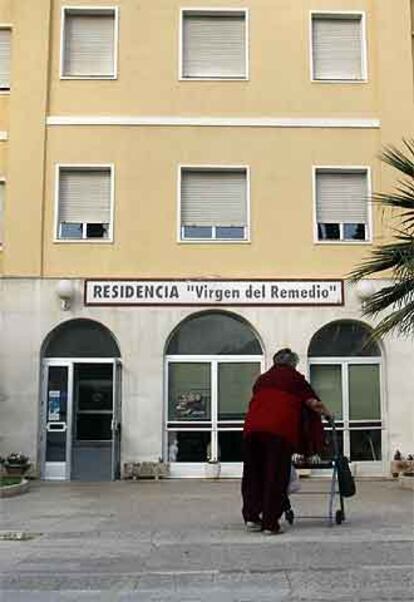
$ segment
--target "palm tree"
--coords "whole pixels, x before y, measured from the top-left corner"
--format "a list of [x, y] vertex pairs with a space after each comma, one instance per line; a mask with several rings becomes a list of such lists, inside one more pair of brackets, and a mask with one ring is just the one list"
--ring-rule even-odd
[[365, 297], [363, 308], [363, 314], [367, 316], [376, 317], [386, 312], [375, 328], [372, 335], [380, 337], [392, 331], [407, 335], [414, 335], [414, 139], [403, 139], [403, 146], [402, 150], [394, 146], [387, 146], [380, 156], [381, 160], [398, 171], [400, 175], [394, 190], [389, 193], [378, 193], [373, 195], [373, 201], [379, 204], [384, 208], [392, 208], [397, 210], [395, 217], [398, 221], [398, 225], [393, 228], [393, 241], [387, 244], [379, 245], [372, 250], [371, 255], [349, 274], [351, 282], [357, 282], [372, 275], [390, 271], [393, 283]]

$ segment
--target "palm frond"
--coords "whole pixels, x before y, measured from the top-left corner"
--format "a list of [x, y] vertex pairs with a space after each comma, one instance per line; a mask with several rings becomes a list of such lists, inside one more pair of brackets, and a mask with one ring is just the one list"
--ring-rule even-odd
[[348, 276], [349, 280], [354, 283], [371, 276], [385, 272], [391, 272], [393, 280], [391, 285], [383, 287], [365, 299], [363, 305], [363, 315], [377, 318], [382, 314], [386, 313], [374, 329], [373, 336], [379, 338], [392, 331], [397, 331], [401, 334], [414, 334], [414, 139], [403, 139], [403, 149], [388, 145], [380, 156], [381, 160], [399, 172], [402, 176], [396, 183], [393, 191], [389, 193], [374, 193], [371, 200], [385, 208], [396, 210], [393, 216], [398, 222], [398, 226], [392, 228], [394, 238], [393, 242], [375, 247], [368, 258], [362, 261], [359, 266], [353, 269]]
[[[402, 307], [393, 311], [379, 322], [372, 331], [372, 336], [375, 338], [380, 338], [393, 331], [397, 331], [403, 335], [411, 335], [414, 331], [414, 300]], [[363, 315], [371, 316], [368, 309], [363, 311]]]
[[414, 140], [403, 139], [403, 144], [406, 150], [406, 152], [392, 145], [386, 147], [384, 151], [379, 155], [381, 160], [397, 170], [405, 174], [410, 177], [414, 177]]
[[398, 273], [405, 273], [407, 269], [413, 269], [414, 257], [414, 238], [403, 233], [399, 233], [396, 237], [399, 242], [375, 247], [372, 251], [370, 257], [364, 261], [347, 275], [351, 282], [356, 282], [371, 275], [391, 270]]
[[408, 279], [390, 286], [386, 286], [369, 296], [364, 303], [364, 312], [368, 315], [376, 317], [381, 312], [390, 308], [395, 309], [399, 309], [412, 301], [414, 302], [414, 276], [412, 279]]

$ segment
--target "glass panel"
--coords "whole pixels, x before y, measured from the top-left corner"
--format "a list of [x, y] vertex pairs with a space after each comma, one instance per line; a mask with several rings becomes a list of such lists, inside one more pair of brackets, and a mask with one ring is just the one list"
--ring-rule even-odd
[[344, 240], [365, 240], [366, 235], [365, 234], [365, 224], [361, 223], [354, 224], [344, 224]]
[[199, 314], [188, 319], [178, 327], [172, 337], [166, 353], [170, 355], [176, 354], [223, 355], [262, 355], [262, 350], [260, 344], [251, 328], [243, 321], [235, 316], [220, 312], [213, 311]]
[[244, 239], [245, 237], [244, 227], [238, 227], [234, 226], [230, 227], [216, 226], [216, 239]]
[[340, 240], [340, 229], [339, 224], [329, 223], [318, 223], [318, 240]]
[[86, 234], [87, 238], [108, 238], [108, 224], [96, 223], [88, 223], [86, 226]]
[[362, 420], [381, 419], [380, 400], [380, 390], [379, 365], [349, 365], [349, 386], [350, 420]]
[[62, 324], [52, 331], [45, 346], [44, 357], [93, 357], [97, 358], [110, 357], [120, 357], [119, 349], [112, 335], [108, 329], [97, 322], [85, 319], [75, 319]]
[[111, 424], [112, 420], [112, 413], [99, 414], [89, 413], [78, 413], [76, 421], [76, 439], [84, 441], [86, 440], [91, 441], [111, 440], [112, 438]]
[[112, 364], [80, 364], [75, 367], [75, 394], [78, 404], [77, 403], [78, 410], [112, 410], [113, 402], [113, 368]]
[[67, 239], [82, 239], [82, 223], [66, 223], [64, 222], [60, 224], [60, 238]]
[[219, 449], [219, 459], [223, 462], [242, 462], [243, 458], [243, 435], [242, 431], [222, 431], [218, 433]]
[[212, 237], [212, 226], [184, 226], [183, 230], [183, 234], [184, 238], [189, 239], [193, 238], [196, 239], [202, 238], [211, 239]]
[[168, 418], [170, 421], [179, 420], [210, 420], [211, 416], [211, 368], [209, 363], [169, 363], [168, 388]]
[[[68, 368], [63, 366], [50, 366], [48, 370], [47, 405], [47, 412], [46, 421], [50, 423], [57, 422], [66, 423], [67, 417], [67, 400], [68, 378]], [[64, 462], [66, 459], [66, 431], [54, 432], [47, 431], [46, 436], [46, 461]]]
[[206, 462], [210, 446], [211, 436], [210, 432], [197, 432], [191, 431], [187, 432], [175, 431], [170, 431], [168, 434], [168, 460], [171, 462]]
[[312, 387], [321, 399], [334, 414], [336, 419], [341, 420], [342, 418], [342, 388], [341, 365], [310, 365], [310, 379]]
[[239, 363], [221, 363], [218, 367], [218, 420], [243, 420], [251, 397], [252, 389], [252, 385], [260, 373], [260, 363]]
[[369, 356], [380, 357], [381, 353], [378, 344], [371, 338], [371, 332], [365, 325], [358, 322], [350, 321], [336, 321], [325, 326], [318, 331], [313, 337], [309, 347], [308, 355], [311, 357], [353, 357], [358, 356], [362, 357]]
[[381, 446], [381, 429], [372, 429], [368, 430], [350, 430], [351, 461], [377, 461], [381, 460], [382, 451]]
[[[332, 436], [332, 431], [330, 428], [329, 430], [325, 428], [325, 439], [326, 445], [323, 450], [320, 456], [322, 460], [333, 460], [335, 455], [335, 451], [334, 444]], [[336, 430], [337, 443], [338, 449], [338, 453], [343, 454], [343, 430]]]

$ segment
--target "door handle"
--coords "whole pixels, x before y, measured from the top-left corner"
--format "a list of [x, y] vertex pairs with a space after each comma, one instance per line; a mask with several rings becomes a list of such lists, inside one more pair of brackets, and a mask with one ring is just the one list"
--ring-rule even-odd
[[67, 429], [67, 424], [63, 422], [48, 422], [47, 425], [47, 431], [50, 432], [65, 432]]

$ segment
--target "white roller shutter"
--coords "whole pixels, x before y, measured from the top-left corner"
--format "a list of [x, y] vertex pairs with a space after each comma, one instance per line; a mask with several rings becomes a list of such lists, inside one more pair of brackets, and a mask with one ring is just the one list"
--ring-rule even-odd
[[85, 11], [66, 11], [65, 16], [64, 47], [64, 76], [114, 76], [114, 35], [115, 16], [114, 11], [89, 12]]
[[11, 30], [7, 29], [0, 29], [0, 89], [10, 89], [10, 72], [11, 50]]
[[247, 225], [247, 195], [246, 170], [201, 171], [183, 170], [182, 174], [181, 205], [181, 223], [185, 226], [231, 226], [242, 227]]
[[365, 171], [340, 171], [336, 172], [324, 171], [319, 171], [316, 175], [316, 199], [317, 219], [318, 223], [367, 223], [367, 207], [368, 197], [367, 174]]
[[315, 79], [336, 79], [357, 80], [363, 78], [362, 59], [362, 20], [360, 16], [352, 17], [336, 17], [314, 16], [312, 22], [313, 58], [313, 70]]
[[184, 14], [183, 31], [183, 77], [246, 77], [246, 65], [245, 14], [192, 14]]
[[79, 170], [70, 168], [63, 168], [60, 170], [59, 189], [59, 223], [98, 223], [105, 224], [110, 222], [111, 202], [111, 171], [108, 169]]

